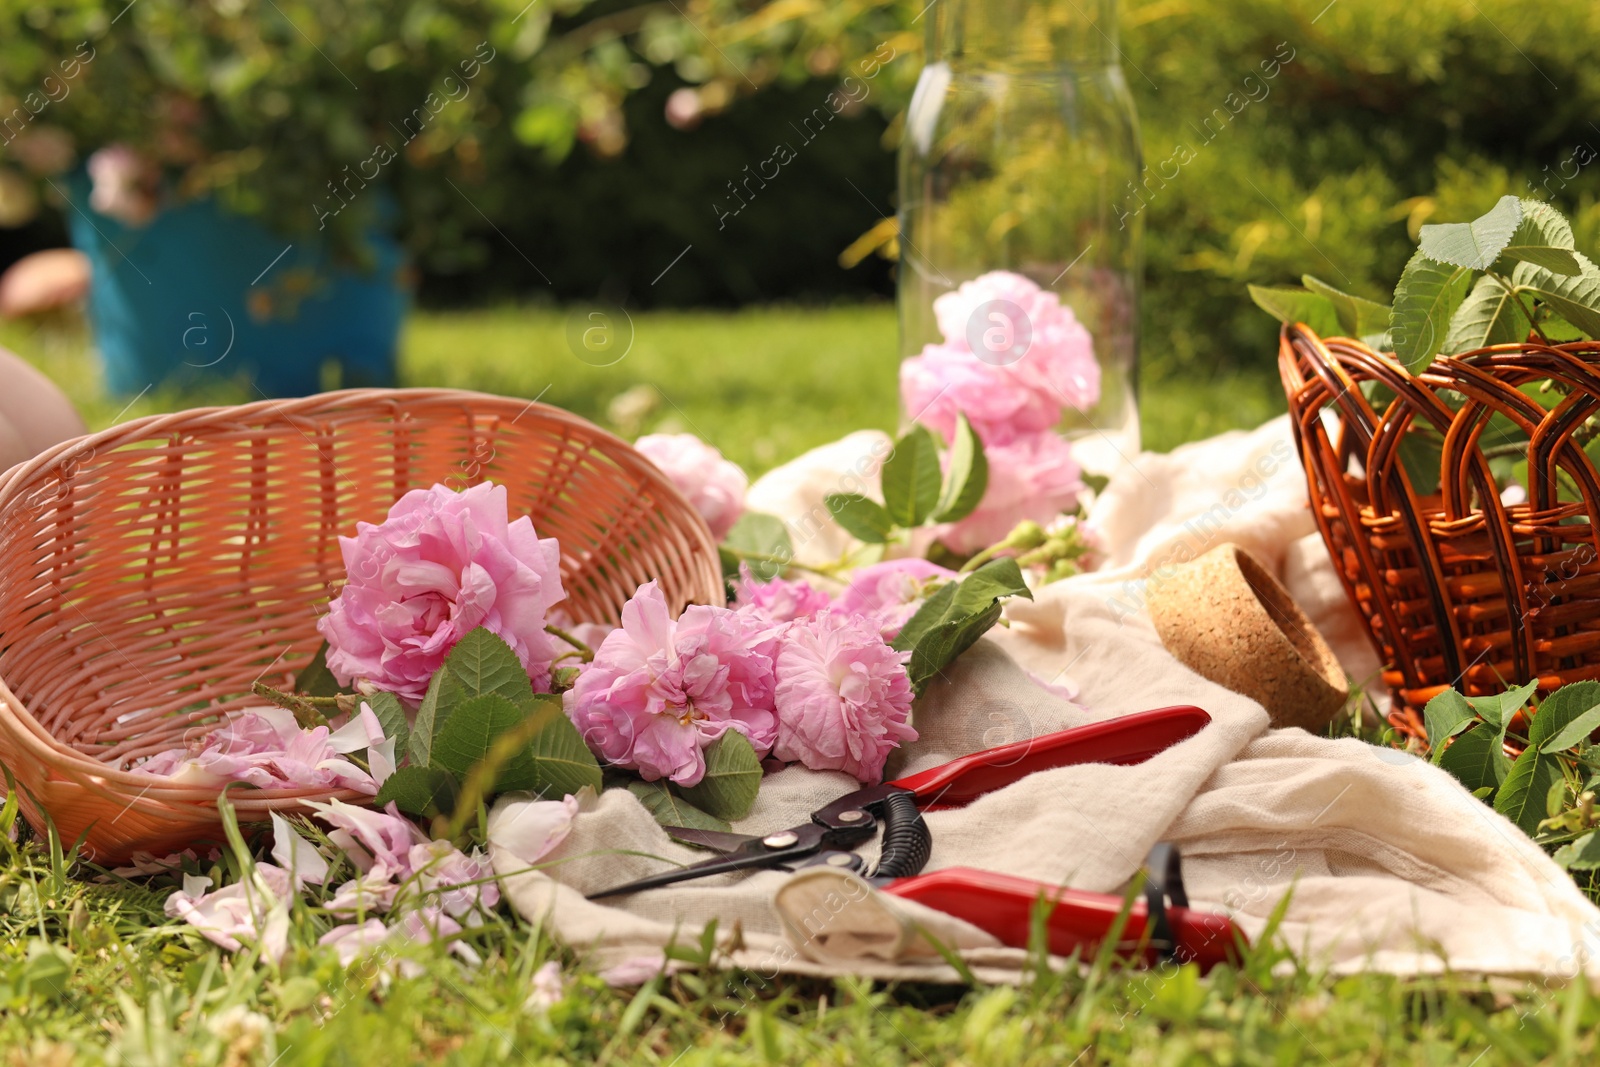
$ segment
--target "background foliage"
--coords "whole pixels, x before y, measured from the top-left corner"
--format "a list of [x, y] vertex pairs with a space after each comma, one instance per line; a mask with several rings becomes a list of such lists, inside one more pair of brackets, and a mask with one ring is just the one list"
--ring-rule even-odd
[[[363, 157], [388, 120], [411, 111], [449, 68], [486, 38], [499, 50], [466, 97], [391, 172], [418, 259], [424, 301], [455, 304], [508, 296], [682, 306], [888, 294], [891, 266], [874, 256], [847, 270], [837, 256], [891, 208], [895, 126], [921, 63], [921, 1], [543, 0], [526, 9], [520, 0], [291, 0], [265, 5], [144, 0], [107, 26], [123, 3], [0, 1], [0, 95], [26, 92], [50, 60], [93, 32], [100, 52], [90, 72], [126, 89], [83, 91], [53, 109], [87, 141], [153, 129], [161, 115], [163, 84], [215, 101], [219, 117], [198, 136], [248, 163], [220, 187], [244, 205], [323, 187], [326, 173]], [[1282, 283], [1307, 272], [1371, 297], [1388, 293], [1423, 222], [1475, 217], [1506, 192], [1546, 198], [1575, 216], [1579, 249], [1593, 249], [1600, 232], [1600, 187], [1592, 161], [1600, 144], [1600, 74], [1588, 59], [1600, 12], [1589, 0], [1414, 0], [1124, 0], [1121, 9], [1123, 67], [1139, 105], [1151, 178], [1137, 195], [1148, 231], [1145, 352], [1161, 368], [1261, 366], [1273, 358], [1273, 326], [1241, 296], [1246, 281]], [[888, 45], [893, 54], [861, 103], [831, 125], [720, 231], [716, 210], [745, 166], [757, 163], [865, 57]], [[1294, 52], [1263, 98], [1250, 99], [1244, 80], [1285, 44]], [[664, 120], [667, 98], [688, 86], [700, 112], [680, 130]], [[9, 250], [53, 236], [43, 225], [10, 237]], [[1181, 168], [1158, 167], [1185, 146]]]

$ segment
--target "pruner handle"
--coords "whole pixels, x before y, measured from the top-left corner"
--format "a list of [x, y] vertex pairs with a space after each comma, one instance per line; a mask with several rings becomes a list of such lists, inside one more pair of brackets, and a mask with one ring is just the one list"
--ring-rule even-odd
[[1199, 733], [1211, 721], [1208, 713], [1195, 706], [1177, 706], [1133, 714], [1020, 741], [960, 757], [947, 763], [887, 784], [915, 793], [925, 810], [958, 807], [1038, 771], [1091, 763], [1126, 765], [1142, 763], [1162, 751]]
[[[1078, 950], [1081, 958], [1090, 958], [1099, 950], [1125, 905], [1122, 897], [1061, 888], [1022, 878], [969, 868], [952, 867], [883, 885], [884, 892], [917, 902], [970, 922], [1010, 947], [1029, 948], [1035, 906], [1042, 899], [1052, 906], [1044, 925], [1050, 953], [1068, 957]], [[1164, 954], [1181, 963], [1194, 962], [1203, 974], [1218, 964], [1236, 962], [1247, 939], [1227, 917], [1181, 906], [1165, 909], [1172, 936], [1171, 952], [1161, 952], [1162, 946], [1153, 943], [1146, 902], [1142, 899], [1132, 904], [1118, 946], [1119, 955], [1142, 956], [1145, 963], [1154, 963]]]

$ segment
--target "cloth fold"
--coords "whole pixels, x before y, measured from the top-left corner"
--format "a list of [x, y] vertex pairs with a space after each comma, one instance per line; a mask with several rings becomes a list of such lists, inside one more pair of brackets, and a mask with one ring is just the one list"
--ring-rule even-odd
[[[1169, 579], [1173, 567], [1227, 540], [1242, 544], [1276, 570], [1359, 685], [1375, 678], [1377, 663], [1314, 529], [1286, 418], [1249, 433], [1238, 432], [1133, 461], [1102, 493], [1088, 518], [1106, 551], [1100, 570], [1039, 589], [923, 694], [913, 712], [920, 739], [891, 760], [891, 777], [935, 766], [958, 755], [1092, 721], [1170, 705], [1197, 704], [1213, 716], [1206, 730], [1137, 766], [1084, 765], [1037, 773], [961, 808], [927, 815], [935, 846], [927, 869], [974, 867], [1092, 891], [1121, 893], [1159, 839], [1179, 844], [1191, 903], [1230, 914], [1249, 936], [1259, 936], [1285, 893], [1292, 894], [1279, 933], [1307, 965], [1339, 972], [1360, 970], [1600, 977], [1600, 912], [1526, 836], [1439, 770], [1405, 753], [1269, 727], [1259, 704], [1197, 676], [1165, 652], [1142, 606], [1150, 583]], [[540, 870], [528, 870], [509, 846], [490, 849], [513, 906], [602, 967], [659, 968], [666, 944], [696, 944], [706, 923], [716, 921], [722, 961], [764, 981], [781, 972], [947, 981], [958, 977], [937, 950], [956, 951], [978, 978], [1020, 980], [1027, 956], [954, 917], [878, 892], [850, 874], [820, 869], [724, 876], [605, 902], [586, 902], [582, 893], [705, 855], [670, 841], [632, 794], [611, 790], [575, 821], [571, 835]], [[822, 498], [845, 482], [875, 486], [884, 438], [855, 434], [769, 473], [751, 489], [752, 507], [771, 509], [791, 524], [802, 563], [832, 560], [845, 544], [816, 521]], [[806, 820], [810, 811], [856, 788], [848, 776], [791, 768], [769, 775], [741, 832], [767, 832]], [[491, 836], [513, 840], [517, 802], [502, 800], [491, 817]]]

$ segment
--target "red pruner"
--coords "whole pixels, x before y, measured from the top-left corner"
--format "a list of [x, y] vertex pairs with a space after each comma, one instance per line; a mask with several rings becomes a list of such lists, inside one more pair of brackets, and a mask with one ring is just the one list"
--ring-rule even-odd
[[[863, 872], [866, 861], [851, 849], [874, 837], [879, 822], [885, 827], [879, 863], [867, 880], [887, 893], [918, 902], [968, 921], [1015, 948], [1029, 945], [1033, 909], [1041, 898], [1052, 906], [1045, 924], [1051, 953], [1069, 956], [1075, 949], [1091, 956], [1111, 933], [1124, 907], [1120, 897], [1067, 889], [1006, 875], [958, 867], [922, 874], [933, 844], [922, 812], [956, 808], [1038, 771], [1091, 763], [1134, 765], [1196, 734], [1211, 721], [1206, 711], [1181, 705], [1108, 720], [974, 753], [904, 778], [860, 789], [813, 813], [810, 822], [762, 837], [667, 826], [673, 838], [721, 853], [715, 857], [588, 895], [593, 899], [638, 892], [691, 879], [740, 870], [826, 866]], [[1245, 938], [1226, 917], [1188, 909], [1175, 848], [1159, 844], [1150, 856], [1144, 899], [1133, 904], [1119, 939], [1119, 951], [1198, 963], [1203, 970], [1233, 957]]]

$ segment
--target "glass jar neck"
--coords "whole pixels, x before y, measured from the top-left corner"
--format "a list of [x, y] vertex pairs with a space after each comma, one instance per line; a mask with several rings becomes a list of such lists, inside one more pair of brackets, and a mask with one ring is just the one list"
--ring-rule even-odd
[[927, 50], [929, 62], [942, 61], [953, 67], [1020, 67], [1116, 63], [1118, 57], [1116, 0], [935, 0], [929, 19]]

